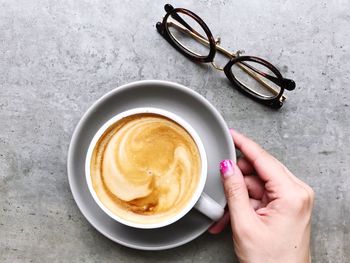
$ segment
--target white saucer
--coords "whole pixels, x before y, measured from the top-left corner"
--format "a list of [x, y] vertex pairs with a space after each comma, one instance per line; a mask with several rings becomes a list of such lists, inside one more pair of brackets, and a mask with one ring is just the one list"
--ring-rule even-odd
[[71, 139], [68, 155], [68, 179], [73, 196], [81, 212], [92, 225], [101, 233], [113, 241], [128, 247], [145, 250], [160, 250], [176, 247], [191, 241], [206, 231], [212, 222], [202, 214], [193, 209], [184, 217], [171, 225], [157, 229], [140, 229], [128, 227], [113, 220], [100, 209], [91, 196], [85, 178], [85, 172], [84, 168], [86, 152], [92, 138], [98, 129], [109, 119], [120, 112], [139, 107], [155, 107], [173, 112], [191, 124], [201, 138], [207, 153], [208, 163], [208, 176], [204, 191], [220, 204], [225, 207], [226, 202], [219, 174], [219, 162], [224, 159], [236, 159], [234, 147], [227, 125], [216, 109], [204, 98], [192, 90], [176, 83], [156, 80], [150, 80], [131, 83], [115, 89], [105, 95], [93, 104], [80, 120]]

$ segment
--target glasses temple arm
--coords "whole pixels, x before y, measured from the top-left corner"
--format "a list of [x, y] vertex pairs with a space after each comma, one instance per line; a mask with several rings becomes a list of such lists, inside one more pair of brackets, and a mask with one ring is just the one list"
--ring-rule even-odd
[[188, 30], [196, 35], [201, 38], [203, 38], [203, 36], [194, 29], [180, 17], [177, 13], [173, 13], [172, 15], [171, 13], [171, 17], [179, 23], [181, 24], [177, 26], [179, 26], [183, 25]]
[[[181, 31], [190, 35], [197, 41], [206, 46], [209, 47], [210, 45], [209, 41], [203, 36], [197, 32], [195, 30], [194, 32], [190, 30], [183, 27], [182, 25], [172, 21], [167, 23], [175, 27]], [[218, 45], [216, 45], [216, 49], [225, 55], [230, 58], [235, 57], [235, 54], [232, 53], [222, 47]]]
[[[263, 76], [277, 85], [282, 86], [282, 85], [286, 86], [284, 88], [291, 90], [295, 88], [295, 84], [293, 80], [285, 78], [282, 78], [282, 81], [281, 79], [270, 75], [260, 71], [261, 70], [259, 70], [244, 62], [239, 62], [242, 64], [247, 67], [251, 70]], [[294, 87], [290, 87], [293, 86], [294, 84]]]

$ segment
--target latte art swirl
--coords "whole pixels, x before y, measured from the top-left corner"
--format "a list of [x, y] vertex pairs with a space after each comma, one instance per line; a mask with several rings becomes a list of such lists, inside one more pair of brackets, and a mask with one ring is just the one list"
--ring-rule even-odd
[[198, 184], [201, 166], [199, 151], [193, 139], [184, 128], [167, 118], [154, 114], [138, 114], [124, 118], [108, 128], [96, 145], [91, 160], [90, 173], [94, 189], [101, 202], [116, 215], [131, 221], [144, 223], [147, 217], [147, 222], [154, 223], [174, 215], [186, 205], [192, 196]]

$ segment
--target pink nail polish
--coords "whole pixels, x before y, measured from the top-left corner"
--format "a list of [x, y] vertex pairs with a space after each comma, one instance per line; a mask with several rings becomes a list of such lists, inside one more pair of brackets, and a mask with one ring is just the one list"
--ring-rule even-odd
[[226, 178], [233, 175], [234, 173], [234, 162], [231, 160], [224, 160], [220, 162], [220, 171], [223, 178]]

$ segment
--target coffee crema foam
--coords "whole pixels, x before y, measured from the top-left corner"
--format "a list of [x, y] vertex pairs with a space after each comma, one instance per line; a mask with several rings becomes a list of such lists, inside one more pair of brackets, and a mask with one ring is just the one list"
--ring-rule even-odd
[[190, 134], [176, 122], [160, 115], [142, 113], [123, 118], [107, 129], [98, 141], [93, 151], [91, 162], [90, 171], [93, 187], [100, 201], [114, 214], [128, 221], [144, 224], [151, 223], [156, 223], [166, 220], [175, 215], [185, 207], [193, 195], [198, 185], [201, 171], [201, 158], [196, 144]]

